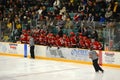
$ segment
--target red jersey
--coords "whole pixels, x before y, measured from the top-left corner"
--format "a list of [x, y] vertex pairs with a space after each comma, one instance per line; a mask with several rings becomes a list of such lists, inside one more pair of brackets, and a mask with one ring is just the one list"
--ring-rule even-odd
[[47, 39], [48, 45], [51, 45], [52, 35], [54, 34], [50, 33], [47, 35]]
[[46, 34], [44, 37], [44, 43], [45, 41], [44, 45], [48, 45], [48, 36]]
[[37, 34], [33, 33], [32, 35], [36, 44], [37, 43], [39, 42], [39, 36], [38, 38]]
[[62, 47], [63, 46], [63, 42], [64, 42], [62, 37], [61, 37], [57, 39], [56, 42], [56, 46], [58, 47]]
[[29, 44], [30, 35], [28, 35], [27, 40], [27, 44]]
[[98, 50], [102, 50], [102, 45], [99, 41], [98, 44]]
[[96, 41], [95, 41], [91, 44], [93, 44], [93, 49], [97, 50], [101, 50], [102, 48], [102, 46], [100, 42]]
[[83, 39], [81, 39], [80, 38], [79, 43], [80, 48], [86, 48], [86, 47], [85, 43]]
[[88, 48], [89, 49], [91, 45], [91, 40], [87, 38], [85, 41], [86, 48]]
[[27, 33], [23, 33], [20, 38], [21, 43], [27, 43], [27, 39], [28, 35]]
[[74, 16], [74, 20], [77, 21], [78, 21], [80, 17], [79, 14], [77, 14]]
[[70, 42], [69, 36], [68, 38], [65, 34], [63, 37], [63, 42], [64, 40], [63, 44], [64, 42], [64, 47], [71, 47]]
[[40, 34], [39, 39], [39, 44], [42, 45], [44, 44], [44, 38], [43, 34]]
[[76, 36], [72, 36], [70, 37], [71, 47], [72, 47], [76, 46], [77, 42], [76, 40]]
[[56, 40], [54, 36], [52, 36], [50, 42], [51, 45], [54, 46], [55, 46], [55, 40]]

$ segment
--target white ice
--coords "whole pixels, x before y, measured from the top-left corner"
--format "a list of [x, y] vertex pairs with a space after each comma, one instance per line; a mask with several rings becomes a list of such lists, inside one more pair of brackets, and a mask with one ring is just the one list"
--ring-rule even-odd
[[92, 65], [78, 64], [74, 63], [62, 62], [46, 60], [41, 60], [25, 58], [12, 57], [0, 56], [0, 80], [120, 80], [120, 75], [119, 77], [120, 71], [120, 69], [116, 68], [104, 67], [102, 66], [105, 72], [104, 73], [98, 72], [100, 73], [95, 73]]

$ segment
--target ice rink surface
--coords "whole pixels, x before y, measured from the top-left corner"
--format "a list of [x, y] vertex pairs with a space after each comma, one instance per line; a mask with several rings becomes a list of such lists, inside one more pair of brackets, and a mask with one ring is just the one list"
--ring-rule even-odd
[[101, 67], [103, 68], [105, 72], [104, 73], [98, 72], [100, 73], [95, 73], [92, 65], [88, 65], [72, 63], [62, 62], [46, 60], [41, 60], [25, 58], [12, 57], [0, 56], [0, 80], [120, 80], [120, 69], [116, 68], [105, 67]]

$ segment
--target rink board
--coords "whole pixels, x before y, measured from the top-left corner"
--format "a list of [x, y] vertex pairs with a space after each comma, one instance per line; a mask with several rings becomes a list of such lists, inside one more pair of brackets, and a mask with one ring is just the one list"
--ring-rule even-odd
[[[87, 64], [91, 64], [91, 60], [88, 55], [89, 50], [85, 49], [73, 48], [59, 48], [59, 49], [56, 47], [51, 47], [39, 45], [35, 45], [35, 55], [36, 59], [40, 59], [53, 60], [59, 61], [70, 62], [78, 63]], [[22, 44], [12, 43], [8, 43], [0, 42], [0, 55], [5, 56], [16, 56], [29, 58], [30, 56], [30, 51], [29, 53], [30, 48], [28, 44]], [[120, 52], [106, 51], [96, 51], [98, 52], [100, 57], [99, 59], [99, 63], [104, 66], [115, 67], [120, 68]]]

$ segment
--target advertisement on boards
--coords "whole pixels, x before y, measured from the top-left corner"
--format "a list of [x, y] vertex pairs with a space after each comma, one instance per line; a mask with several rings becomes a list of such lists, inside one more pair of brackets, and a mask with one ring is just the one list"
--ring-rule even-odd
[[8, 47], [8, 53], [17, 53], [17, 50], [18, 44], [17, 44], [12, 43], [8, 44], [9, 49]]
[[64, 54], [65, 54], [67, 53], [63, 53], [64, 48], [63, 50], [63, 48], [59, 48], [59, 49], [56, 47], [46, 47], [46, 55], [47, 57], [58, 58], [66, 58]]
[[3, 53], [16, 54], [24, 54], [24, 48], [23, 44], [22, 44], [8, 43], [0, 42], [0, 52]]
[[75, 48], [59, 48], [59, 49], [56, 47], [47, 47], [46, 50], [46, 55], [47, 57], [58, 58], [62, 58], [72, 60], [79, 60], [86, 61], [90, 61], [88, 54], [88, 50], [84, 50]]
[[113, 52], [107, 51], [103, 51], [103, 63], [108, 64], [106, 63], [111, 64], [119, 64], [120, 66], [120, 53], [118, 52]]
[[7, 44], [0, 42], [0, 52], [3, 53], [7, 53], [8, 49], [8, 48]]
[[91, 61], [89, 57], [88, 51], [89, 52], [88, 50], [80, 49], [72, 49], [71, 53], [70, 53], [71, 55], [71, 59], [78, 60], [87, 61]]
[[110, 63], [114, 63], [115, 61], [115, 53], [113, 52], [105, 52], [105, 62]]

